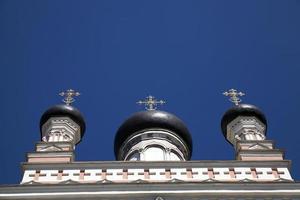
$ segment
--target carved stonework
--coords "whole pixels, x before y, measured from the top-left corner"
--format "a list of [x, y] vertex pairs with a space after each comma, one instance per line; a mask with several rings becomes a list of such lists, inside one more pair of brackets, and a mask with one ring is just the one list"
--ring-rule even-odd
[[48, 151], [63, 151], [63, 149], [55, 145], [49, 145], [51, 146], [47, 146], [45, 147], [40, 149], [41, 152]]
[[254, 141], [248, 140], [250, 141], [237, 141], [235, 148], [236, 150], [236, 158], [237, 160], [258, 161], [258, 160], [262, 161], [279, 160], [283, 160], [284, 158], [284, 153], [282, 150], [274, 148], [274, 142], [270, 140], [258, 140]]
[[42, 140], [45, 142], [71, 142], [75, 144], [79, 142], [81, 137], [80, 134], [80, 126], [73, 121], [73, 120], [68, 117], [52, 117], [43, 125], [42, 130]]
[[248, 147], [249, 150], [255, 150], [253, 149], [262, 150], [266, 150], [271, 149], [271, 148], [262, 144], [258, 143], [254, 143], [253, 145]]
[[46, 152], [53, 151], [51, 152], [69, 151], [73, 151], [74, 149], [74, 144], [71, 142], [40, 142], [36, 144], [36, 152]]
[[274, 149], [274, 146], [273, 141], [269, 140], [262, 140], [258, 141], [237, 141], [236, 146], [236, 151], [245, 150], [270, 150]]
[[238, 117], [230, 123], [228, 124], [227, 129], [227, 139], [235, 146], [237, 141], [261, 141], [266, 139], [265, 137], [265, 133], [266, 127], [262, 122], [255, 117], [249, 117], [242, 116]]

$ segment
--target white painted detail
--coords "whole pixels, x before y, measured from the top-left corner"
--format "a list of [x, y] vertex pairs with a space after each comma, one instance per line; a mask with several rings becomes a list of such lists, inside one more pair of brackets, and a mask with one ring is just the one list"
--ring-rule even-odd
[[124, 143], [121, 148], [119, 157], [125, 160], [134, 161], [139, 161], [137, 160], [146, 161], [153, 161], [174, 160], [172, 161], [179, 160], [186, 160], [189, 156], [189, 151], [187, 147], [183, 141], [173, 133], [165, 130], [147, 130], [138, 134], [137, 134], [132, 137], [127, 139]]
[[255, 117], [253, 117], [239, 116], [227, 125], [227, 139], [235, 146], [237, 141], [250, 141], [257, 140], [257, 141], [261, 140], [265, 140], [265, 136], [266, 126], [259, 120]]
[[121, 169], [107, 169], [107, 173], [106, 178], [108, 180], [114, 181], [123, 180], [123, 170]]
[[128, 180], [132, 181], [137, 180], [143, 180], [144, 178], [144, 169], [128, 169]]
[[[258, 182], [262, 181], [277, 181], [280, 179], [293, 181], [289, 171], [287, 168], [280, 168], [274, 169], [267, 167], [260, 167], [252, 169], [248, 167], [236, 167], [231, 169], [218, 167], [209, 169], [204, 167], [188, 169], [184, 167], [176, 167], [172, 168], [154, 168], [146, 169], [140, 168], [118, 169], [106, 169], [105, 171], [102, 169], [78, 169], [56, 170], [39, 170], [41, 171], [29, 170], [25, 170], [21, 184], [27, 183], [33, 181], [46, 184], [57, 183], [69, 180], [79, 182], [95, 182], [103, 180], [105, 176], [107, 180], [114, 182], [129, 182], [141, 180], [152, 182], [160, 182], [169, 181], [172, 179], [176, 179], [184, 181], [193, 181], [198, 182], [209, 180], [221, 181], [226, 182], [250, 180]], [[188, 177], [187, 173], [189, 170], [192, 176]], [[235, 175], [232, 178], [231, 175]]]
[[[56, 170], [40, 170], [40, 174], [37, 181], [40, 182], [57, 182], [57, 175], [53, 175], [56, 174], [57, 174], [58, 171]], [[44, 174], [46, 175], [43, 175]]]
[[161, 161], [165, 160], [165, 151], [161, 148], [156, 146], [152, 146], [152, 147], [147, 148], [143, 151], [144, 157], [145, 160], [150, 161]]
[[42, 140], [45, 142], [71, 142], [75, 144], [79, 142], [81, 138], [80, 130], [80, 126], [73, 121], [73, 120], [68, 117], [51, 117], [42, 127]]
[[187, 172], [186, 168], [172, 168], [170, 169], [171, 173], [171, 178], [174, 179], [174, 178], [176, 179], [183, 180], [187, 180], [187, 177], [186, 170]]
[[100, 181], [102, 180], [102, 176], [100, 175], [102, 172], [102, 170], [100, 169], [89, 169], [85, 170], [86, 175], [87, 174], [91, 174], [87, 176], [84, 176], [84, 180], [87, 181]]
[[178, 161], [180, 161], [180, 156], [179, 156], [173, 152], [170, 152], [170, 156], [169, 160]]
[[166, 180], [165, 171], [165, 169], [163, 168], [150, 168], [149, 170], [149, 174], [150, 180], [152, 180], [161, 181]]
[[79, 178], [80, 170], [78, 169], [74, 170], [63, 170], [64, 175], [65, 174], [68, 174], [68, 176], [62, 176], [62, 181], [72, 180], [73, 181], [79, 181]]
[[231, 180], [232, 178], [230, 176], [229, 172], [229, 168], [213, 168], [214, 174], [216, 180], [226, 181], [227, 180]]
[[272, 169], [270, 168], [256, 168], [257, 175], [258, 179], [267, 180], [272, 180], [274, 179], [274, 175], [270, 172], [272, 172]]
[[193, 177], [195, 180], [199, 180], [201, 181], [209, 179], [208, 172], [208, 168], [192, 168], [192, 172], [194, 173]]
[[133, 152], [130, 156], [129, 154], [128, 160], [131, 161], [137, 161], [141, 160], [140, 152], [137, 151]]
[[36, 170], [26, 170], [23, 175], [23, 180], [22, 178], [21, 184], [24, 183], [29, 182], [35, 179], [34, 178], [34, 177]]
[[252, 180], [253, 178], [252, 174], [251, 173], [251, 168], [247, 168], [237, 167], [239, 168], [234, 168], [235, 174], [237, 180], [242, 180], [247, 179]]
[[293, 180], [288, 169], [286, 168], [279, 168], [277, 169], [279, 173], [279, 177], [287, 180]]

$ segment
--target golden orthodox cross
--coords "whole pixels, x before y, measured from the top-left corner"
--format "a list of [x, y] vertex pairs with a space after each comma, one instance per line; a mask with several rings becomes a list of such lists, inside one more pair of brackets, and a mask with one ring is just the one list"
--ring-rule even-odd
[[239, 97], [240, 95], [240, 97], [245, 95], [245, 94], [234, 89], [231, 89], [223, 93], [223, 95], [231, 97], [230, 98], [229, 100], [235, 104], [236, 106], [239, 105], [240, 101], [241, 103], [242, 101]]
[[80, 94], [80, 93], [73, 90], [73, 89], [69, 89], [67, 90], [58, 94], [63, 97], [65, 98], [62, 101], [65, 103], [67, 104], [65, 105], [69, 105], [75, 101], [76, 100], [72, 97], [79, 96]]
[[161, 100], [156, 100], [154, 96], [149, 95], [145, 100], [140, 100], [136, 103], [140, 105], [144, 104], [145, 105], [145, 109], [148, 110], [155, 110], [157, 109], [157, 105], [159, 104], [161, 105], [166, 103], [165, 101]]

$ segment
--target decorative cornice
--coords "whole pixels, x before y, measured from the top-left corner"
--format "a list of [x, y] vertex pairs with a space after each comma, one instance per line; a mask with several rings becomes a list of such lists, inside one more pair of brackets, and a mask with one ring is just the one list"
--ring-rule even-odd
[[150, 162], [144, 161], [125, 161], [127, 162], [121, 161], [100, 161], [78, 162], [79, 161], [66, 164], [60, 163], [26, 163], [28, 162], [22, 163], [22, 169], [25, 170], [48, 169], [54, 169], [52, 170], [63, 169], [94, 169], [96, 168], [101, 169], [106, 169], [135, 168], [158, 168], [162, 167], [167, 168], [184, 167], [188, 168], [205, 167], [285, 167], [290, 168], [291, 160], [273, 161], [249, 161], [227, 160], [220, 160], [212, 161], [204, 160], [198, 161], [192, 160], [194, 161], [154, 161]]
[[244, 198], [283, 198], [300, 199], [300, 183], [273, 182], [269, 183], [239, 182], [233, 183], [205, 182], [199, 183], [183, 183], [179, 182], [169, 183], [151, 183], [143, 184], [139, 183], [115, 184], [103, 184], [100, 188], [98, 184], [73, 184], [51, 185], [22, 185], [0, 186], [0, 199], [47, 199], [60, 199], [71, 198], [76, 200], [79, 199], [87, 199], [100, 198], [114, 199], [119, 198], [130, 199], [140, 197], [145, 197], [145, 195], [159, 195], [172, 198], [176, 197], [185, 199], [190, 198], [205, 199], [209, 197], [220, 198], [229, 198], [233, 199]]

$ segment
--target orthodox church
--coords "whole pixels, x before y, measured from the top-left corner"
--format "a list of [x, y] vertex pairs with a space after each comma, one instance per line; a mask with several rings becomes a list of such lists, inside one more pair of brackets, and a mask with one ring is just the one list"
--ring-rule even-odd
[[71, 89], [61, 93], [64, 98], [64, 104], [51, 107], [42, 114], [40, 121], [41, 142], [36, 143], [34, 151], [27, 154], [27, 159], [22, 165], [23, 177], [19, 185], [0, 185], [0, 199], [40, 199], [55, 200], [70, 199], [75, 200], [83, 199], [87, 200], [104, 199], [124, 199], [171, 200], [182, 199], [191, 200], [218, 199], [222, 200], [247, 199], [282, 199], [289, 200], [300, 199], [300, 184], [293, 179], [290, 171], [291, 161], [284, 159], [284, 152], [274, 146], [274, 141], [267, 139], [267, 118], [260, 109], [254, 105], [242, 104], [239, 96], [245, 95], [232, 89], [224, 93], [235, 105], [224, 113], [221, 123], [221, 129], [225, 140], [231, 144], [236, 153], [235, 160], [216, 160], [212, 161], [198, 160], [191, 160], [193, 145], [191, 134], [182, 120], [173, 114], [157, 109], [157, 105], [165, 103], [164, 101], [158, 101], [152, 96], [148, 96], [146, 100], [136, 102], [145, 105], [145, 111], [135, 113], [122, 123], [115, 135], [114, 150], [116, 161], [96, 161], [82, 162], [74, 160], [74, 150], [77, 144], [83, 139], [85, 131], [85, 121], [80, 111], [71, 104], [79, 93]]

